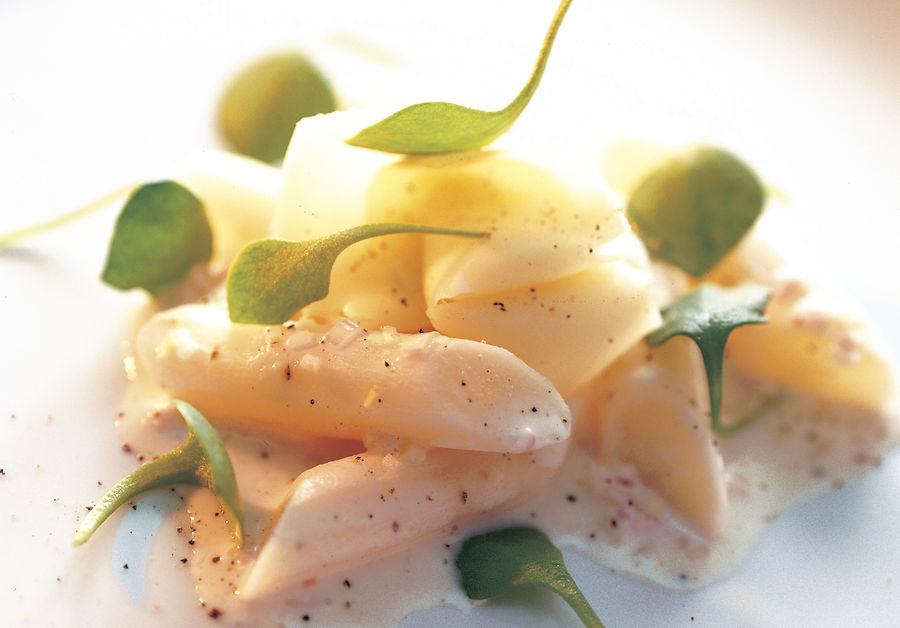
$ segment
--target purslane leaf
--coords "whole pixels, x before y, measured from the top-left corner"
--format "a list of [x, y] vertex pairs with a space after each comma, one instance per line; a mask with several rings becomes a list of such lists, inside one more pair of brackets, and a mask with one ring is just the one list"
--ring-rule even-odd
[[576, 613], [583, 623], [590, 628], [602, 628], [603, 624], [583, 595], [565, 566], [562, 554], [540, 530], [528, 527], [511, 527], [471, 537], [464, 542], [455, 560], [460, 577], [461, 586], [470, 599], [481, 600], [501, 595], [519, 587], [536, 586], [547, 588], [561, 596]]
[[176, 400], [174, 404], [185, 420], [188, 427], [188, 437], [180, 446], [168, 453], [143, 465], [120, 481], [110, 489], [90, 512], [76, 532], [73, 542], [76, 546], [85, 543], [102, 523], [120, 506], [139, 494], [152, 489], [175, 484], [189, 484], [207, 488], [214, 493], [226, 515], [226, 520], [233, 526], [235, 542], [239, 548], [243, 543], [243, 513], [233, 469], [229, 456], [214, 429], [200, 412], [187, 403]]
[[301, 53], [287, 52], [263, 58], [241, 71], [229, 85], [223, 97], [219, 113], [219, 127], [224, 138], [235, 151], [266, 162], [278, 162], [283, 158], [297, 121], [305, 117], [336, 110], [336, 100], [326, 79]]
[[226, 283], [227, 301], [230, 320], [237, 323], [279, 324], [287, 320], [303, 307], [328, 295], [331, 270], [338, 255], [349, 246], [359, 241], [377, 236], [401, 233], [418, 233], [478, 237], [487, 236], [486, 232], [399, 223], [376, 223], [348, 228], [321, 238], [305, 241], [291, 241], [268, 238], [249, 243], [240, 252], [229, 270]]
[[651, 254], [678, 267], [696, 277], [702, 276], [736, 245], [752, 226], [762, 210], [765, 196], [763, 187], [751, 169], [733, 155], [717, 148], [701, 147], [666, 161], [647, 176], [632, 193], [627, 206], [627, 215]]
[[507, 130], [521, 111], [513, 112], [508, 108], [498, 111], [484, 111], [446, 102], [427, 102], [410, 106], [361, 131], [346, 142], [352, 145], [393, 153], [408, 154], [432, 154], [473, 150], [488, 145]]
[[410, 154], [429, 154], [468, 151], [486, 146], [509, 129], [525, 108], [535, 92], [545, 69], [553, 43], [571, 0], [562, 0], [549, 27], [532, 74], [524, 87], [510, 104], [500, 111], [484, 111], [446, 102], [429, 102], [416, 104], [401, 110], [375, 124], [364, 129], [346, 141], [352, 145], [391, 153]]
[[705, 284], [674, 302], [662, 310], [663, 324], [645, 338], [650, 346], [658, 346], [677, 334], [691, 338], [700, 349], [706, 372], [709, 392], [712, 426], [715, 431], [722, 435], [732, 435], [747, 426], [759, 413], [752, 413], [743, 420], [726, 426], [721, 421], [721, 406], [724, 351], [728, 337], [735, 328], [743, 325], [764, 323], [768, 321], [764, 311], [771, 294], [768, 288], [754, 284], [747, 283], [731, 288]]
[[195, 264], [209, 260], [212, 253], [212, 231], [202, 202], [183, 186], [173, 181], [168, 180], [140, 186], [130, 197], [118, 217], [102, 275], [103, 282], [120, 289], [142, 288], [156, 297], [183, 279]]

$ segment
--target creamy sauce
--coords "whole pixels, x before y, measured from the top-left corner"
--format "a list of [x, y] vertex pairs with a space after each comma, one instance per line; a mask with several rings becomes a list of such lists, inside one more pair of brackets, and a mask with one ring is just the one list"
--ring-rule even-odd
[[[196, 490], [185, 494], [190, 522], [184, 533], [192, 575], [203, 610], [226, 626], [324, 626], [393, 625], [413, 611], [446, 604], [465, 609], [471, 605], [458, 585], [453, 559], [460, 543], [470, 534], [511, 524], [529, 524], [544, 530], [558, 546], [578, 549], [601, 565], [671, 589], [692, 590], [727, 576], [749, 552], [762, 530], [788, 505], [817, 492], [837, 487], [879, 465], [881, 456], [897, 439], [896, 420], [886, 422], [882, 414], [826, 402], [795, 392], [749, 430], [716, 443], [724, 458], [728, 501], [727, 526], [719, 539], [703, 539], [668, 509], [663, 498], [642, 484], [632, 466], [601, 466], [576, 438], [552, 486], [515, 507], [461, 522], [449, 523], [437, 534], [372, 563], [293, 583], [251, 602], [241, 599], [241, 585], [265, 538], [267, 526], [295, 476], [314, 465], [365, 450], [362, 442], [316, 439], [301, 443], [274, 442], [221, 431], [235, 469], [245, 511], [245, 548], [234, 550], [230, 530], [220, 515], [215, 498], [208, 491]], [[118, 423], [121, 438], [141, 461], [175, 447], [185, 435], [181, 419], [168, 406], [168, 398], [131, 367], [132, 384]], [[725, 400], [734, 407], [752, 407], [768, 387], [736, 372], [726, 378]]]
[[[685, 520], [663, 495], [642, 481], [639, 468], [619, 462], [603, 462], [597, 458], [587, 425], [576, 424], [567, 456], [551, 484], [511, 505], [460, 521], [451, 521], [409, 546], [398, 547], [367, 564], [336, 568], [299, 581], [288, 581], [255, 599], [241, 594], [285, 495], [300, 474], [317, 465], [368, 450], [363, 441], [311, 438], [293, 442], [231, 432], [228, 425], [217, 426], [234, 465], [245, 513], [245, 547], [238, 550], [210, 492], [196, 489], [183, 493], [190, 519], [183, 528], [190, 570], [204, 611], [225, 626], [389, 626], [420, 609], [443, 605], [466, 609], [472, 605], [458, 585], [454, 559], [462, 540], [473, 534], [509, 525], [532, 525], [544, 531], [558, 547], [576, 549], [605, 567], [673, 590], [692, 591], [725, 577], [744, 559], [765, 527], [789, 505], [815, 493], [840, 486], [880, 464], [881, 455], [897, 443], [899, 417], [895, 408], [885, 412], [865, 409], [879, 404], [852, 406], [852, 392], [878, 368], [855, 370], [864, 374], [846, 385], [842, 402], [824, 400], [834, 378], [818, 377], [819, 388], [808, 393], [752, 378], [726, 360], [722, 417], [738, 417], [778, 395], [783, 397], [751, 426], [733, 437], [712, 439], [725, 496], [724, 524], [710, 536], [696, 522]], [[185, 436], [183, 421], [170, 407], [168, 395], [141, 373], [135, 357], [125, 361], [132, 383], [117, 426], [123, 440], [141, 461], [173, 449]], [[738, 259], [735, 279], [722, 270], [721, 284], [750, 278], [773, 287], [772, 318], [779, 317], [795, 339], [803, 332], [822, 335], [820, 346], [848, 350], [834, 355], [822, 350], [816, 363], [854, 362], [858, 347], [845, 332], [851, 328], [838, 320], [835, 339], [808, 317], [793, 320], [794, 306], [805, 293], [804, 286], [761, 267], [759, 279], [740, 265], [741, 259], [770, 260], [765, 252]], [[688, 278], [656, 268], [652, 284], [654, 308], [691, 288]], [[287, 181], [305, 190], [302, 179], [315, 169], [300, 168]], [[647, 330], [639, 327], [624, 345], [638, 343]], [[493, 280], [498, 268], [485, 263], [483, 277]], [[259, 343], [259, 355], [275, 350], [273, 342]], [[318, 151], [297, 151], [297, 155], [320, 158]], [[390, 189], [421, 190], [391, 182]], [[766, 351], [758, 351], [765, 367], [770, 367]], [[281, 373], [284, 363], [265, 364]], [[770, 376], [764, 367], [746, 371]], [[356, 210], [363, 203], [358, 199], [346, 205]], [[582, 400], [567, 398], [570, 407], [576, 408]], [[304, 230], [309, 216], [297, 216]], [[471, 185], [473, 195], [488, 187]], [[172, 342], [175, 351], [190, 344]], [[340, 168], [342, 180], [355, 181]], [[600, 344], [614, 343], [601, 334]], [[208, 363], [212, 353], [201, 356]]]

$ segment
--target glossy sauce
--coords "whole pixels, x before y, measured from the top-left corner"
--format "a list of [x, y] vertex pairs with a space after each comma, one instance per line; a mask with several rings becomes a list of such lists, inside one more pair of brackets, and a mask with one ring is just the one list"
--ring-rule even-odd
[[[723, 456], [728, 500], [727, 523], [724, 534], [713, 540], [701, 537], [668, 508], [660, 496], [642, 484], [632, 466], [600, 466], [576, 438], [552, 486], [513, 508], [461, 522], [448, 523], [439, 533], [371, 564], [335, 572], [301, 582], [286, 583], [282, 589], [248, 603], [240, 597], [241, 586], [281, 499], [298, 473], [317, 464], [365, 450], [363, 442], [315, 439], [302, 443], [278, 443], [226, 432], [221, 433], [234, 465], [245, 512], [245, 549], [234, 550], [228, 526], [221, 518], [213, 495], [197, 489], [186, 494], [190, 523], [184, 539], [190, 551], [190, 568], [202, 608], [222, 625], [267, 626], [296, 625], [359, 626], [394, 625], [409, 613], [441, 604], [464, 608], [471, 606], [458, 585], [453, 559], [461, 541], [471, 534], [511, 524], [533, 525], [545, 531], [558, 546], [578, 549], [601, 565], [671, 589], [692, 590], [723, 578], [743, 560], [762, 531], [788, 505], [817, 492], [838, 487], [880, 464], [881, 455], [897, 440], [896, 417], [827, 402], [799, 393], [793, 393], [752, 428], [716, 443]], [[155, 456], [176, 446], [185, 435], [181, 420], [167, 405], [166, 395], [136, 373], [132, 363], [132, 385], [117, 426], [123, 441], [141, 457]], [[725, 402], [736, 407], [753, 407], [767, 390], [766, 385], [736, 372], [726, 377]]]
[[[300, 582], [286, 582], [282, 588], [252, 601], [241, 597], [241, 589], [282, 499], [299, 473], [321, 463], [365, 451], [363, 442], [315, 438], [299, 442], [275, 442], [218, 429], [232, 459], [245, 512], [245, 548], [234, 550], [229, 528], [218, 514], [216, 500], [207, 491], [193, 490], [186, 496], [190, 521], [184, 540], [191, 553], [190, 568], [201, 605], [223, 625], [248, 626], [391, 626], [412, 612], [444, 604], [466, 609], [472, 605], [458, 585], [454, 559], [460, 543], [470, 535], [508, 525], [532, 525], [544, 531], [558, 547], [576, 549], [603, 566], [667, 588], [690, 591], [724, 578], [744, 560], [765, 528], [790, 504], [830, 488], [837, 488], [880, 464], [882, 454], [898, 442], [900, 417], [896, 408], [881, 412], [837, 403], [755, 379], [734, 368], [725, 368], [723, 416], [740, 416], [782, 390], [786, 398], [738, 435], [714, 440], [714, 445], [722, 457], [727, 504], [724, 532], [712, 538], [704, 536], [668, 506], [663, 496], [643, 484], [636, 469], [626, 464], [603, 464], [593, 457], [586, 430], [576, 425], [568, 455], [551, 485], [514, 506], [464, 521], [450, 522], [437, 533], [368, 565], [342, 569]], [[133, 359], [128, 359], [131, 387], [118, 426], [123, 441], [145, 458], [174, 448], [185, 437], [181, 419], [168, 407], [168, 397], [142, 376]], [[656, 297], [661, 305], [689, 289], [686, 280], [656, 268]], [[764, 273], [759, 281], [776, 285], [774, 304], [790, 310], [795, 300], [788, 289], [797, 283]], [[581, 399], [566, 399], [576, 409]]]

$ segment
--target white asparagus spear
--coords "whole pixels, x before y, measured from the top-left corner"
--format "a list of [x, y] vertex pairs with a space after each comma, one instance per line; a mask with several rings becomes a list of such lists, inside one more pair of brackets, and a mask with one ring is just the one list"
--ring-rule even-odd
[[149, 376], [173, 396], [193, 404], [213, 422], [245, 432], [299, 438], [305, 435], [362, 438], [373, 432], [392, 434], [426, 445], [471, 450], [521, 453], [567, 440], [571, 428], [569, 409], [551, 383], [507, 350], [487, 344], [442, 336], [438, 333], [402, 334], [393, 330], [371, 331], [344, 319], [327, 328], [308, 323], [269, 326], [231, 324], [223, 307], [188, 305], [163, 312], [150, 319], [139, 332], [136, 351]]
[[340, 568], [368, 563], [423, 539], [462, 519], [478, 515], [538, 490], [550, 479], [564, 457], [565, 444], [538, 451], [515, 455], [440, 449], [429, 449], [424, 460], [410, 460], [398, 454], [368, 452], [319, 465], [303, 473], [296, 479], [279, 510], [260, 554], [241, 590], [241, 596], [251, 599]]

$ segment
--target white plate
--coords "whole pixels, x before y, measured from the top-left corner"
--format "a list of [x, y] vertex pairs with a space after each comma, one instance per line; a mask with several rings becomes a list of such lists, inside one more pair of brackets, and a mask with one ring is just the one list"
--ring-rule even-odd
[[[520, 88], [556, 2], [405, 2], [258, 3], [161, 1], [151, 4], [45, 1], [0, 3], [0, 232], [58, 214], [124, 183], [171, 175], [184, 156], [216, 144], [211, 116], [220, 85], [239, 63], [273, 47], [302, 46], [317, 58], [349, 101], [403, 105], [418, 100], [447, 99], [485, 108], [500, 107]], [[896, 322], [900, 292], [894, 273], [898, 267], [900, 103], [900, 5], [889, 0], [719, 2], [643, 0], [624, 4], [576, 0], [560, 34], [544, 83], [521, 122], [557, 135], [707, 140], [729, 147], [752, 163], [767, 180], [793, 195], [806, 228], [796, 238], [813, 245], [824, 273], [867, 308], [895, 355], [900, 352]], [[182, 547], [163, 514], [178, 506], [163, 493], [141, 501], [139, 510], [115, 516], [85, 548], [69, 547], [77, 520], [108, 486], [135, 466], [111, 427], [123, 389], [118, 340], [138, 299], [112, 291], [97, 281], [114, 215], [105, 212], [0, 254], [0, 557], [0, 606], [7, 626], [185, 625], [204, 619], [179, 560]], [[738, 572], [722, 583], [690, 595], [661, 591], [613, 574], [573, 554], [566, 556], [579, 582], [608, 626], [682, 626], [893, 625], [900, 612], [896, 567], [900, 562], [899, 458], [893, 455], [866, 480], [782, 513]], [[404, 625], [574, 625], [575, 619], [550, 595], [520, 600], [526, 605], [489, 604], [467, 615], [443, 608], [411, 616]], [[373, 64], [346, 50], [376, 46], [399, 64]]]

